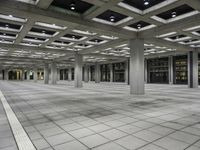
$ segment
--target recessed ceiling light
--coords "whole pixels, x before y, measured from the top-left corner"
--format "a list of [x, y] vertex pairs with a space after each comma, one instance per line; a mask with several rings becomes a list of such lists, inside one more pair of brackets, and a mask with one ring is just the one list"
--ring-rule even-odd
[[75, 10], [75, 4], [73, 3], [70, 4], [70, 9], [73, 10]]
[[149, 0], [144, 0], [144, 5], [149, 5]]
[[7, 24], [4, 26], [9, 27], [9, 25]]
[[14, 17], [11, 15], [9, 15], [9, 17]]
[[113, 15], [110, 16], [110, 21], [113, 22], [115, 21], [115, 16]]
[[138, 24], [137, 27], [139, 30], [141, 28], [141, 24]]
[[172, 18], [175, 18], [176, 16], [176, 12], [172, 12]]

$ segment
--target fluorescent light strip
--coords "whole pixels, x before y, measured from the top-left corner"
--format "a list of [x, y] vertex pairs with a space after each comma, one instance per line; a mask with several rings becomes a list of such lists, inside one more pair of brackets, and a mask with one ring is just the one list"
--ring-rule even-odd
[[75, 43], [71, 42], [68, 44], [62, 43], [52, 42], [53, 45], [62, 46], [69, 46], [73, 44]]
[[112, 40], [118, 39], [119, 37], [110, 36], [102, 35], [99, 37]]
[[40, 22], [35, 22], [35, 26], [36, 25], [44, 27], [56, 29], [63, 30], [67, 29], [67, 27], [61, 26], [55, 24], [51, 24]]
[[53, 35], [51, 35], [43, 33], [38, 33], [30, 31], [28, 33], [29, 35], [33, 35], [43, 37], [53, 37], [59, 33], [60, 32], [57, 32]]
[[116, 26], [126, 22], [133, 19], [133, 17], [128, 17], [126, 18], [125, 18], [115, 23], [105, 20], [97, 18], [93, 18], [92, 20], [98, 22], [105, 24], [112, 25], [112, 26]]
[[200, 34], [197, 32], [192, 32], [192, 34], [199, 36], [200, 36]]
[[164, 37], [165, 40], [173, 42], [183, 41], [184, 40], [191, 39], [191, 37], [182, 37], [184, 38], [180, 38], [173, 40], [175, 39], [165, 38]]
[[97, 33], [86, 31], [78, 30], [75, 29], [71, 31], [73, 31], [73, 32], [87, 35], [96, 35]]
[[89, 37], [83, 37], [79, 39], [77, 39], [73, 38], [75, 39], [66, 37], [60, 37], [60, 39], [68, 40], [73, 41], [81, 41], [87, 39]]
[[22, 23], [27, 22], [27, 19], [25, 19], [17, 17], [10, 15], [8, 15], [0, 14], [0, 18], [2, 19], [14, 21], [19, 22], [24, 22]]
[[50, 39], [46, 39], [45, 41], [34, 39], [32, 39], [24, 38], [23, 41], [27, 42], [40, 43], [44, 43], [48, 41]]
[[28, 43], [21, 43], [18, 45], [30, 46], [34, 47], [38, 47], [42, 45], [40, 44]]
[[162, 38], [167, 36], [171, 36], [172, 35], [177, 34], [177, 32], [169, 32], [171, 33], [162, 34], [155, 37], [160, 38]]
[[184, 31], [188, 31], [195, 30], [200, 28], [200, 25], [192, 27], [184, 29], [182, 30]]

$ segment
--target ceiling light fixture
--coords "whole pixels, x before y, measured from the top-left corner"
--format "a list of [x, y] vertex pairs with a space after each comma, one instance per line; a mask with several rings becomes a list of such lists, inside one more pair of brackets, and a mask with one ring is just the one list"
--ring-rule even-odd
[[138, 24], [137, 27], [139, 30], [141, 28], [141, 24]]
[[149, 0], [144, 0], [144, 5], [147, 5], [145, 6], [149, 5]]
[[177, 16], [176, 13], [177, 12], [172, 12], [172, 18], [175, 18]]
[[115, 21], [115, 16], [113, 15], [110, 16], [110, 21], [113, 22]]
[[75, 10], [75, 3], [72, 2], [70, 5], [70, 9], [73, 10]]
[[14, 17], [11, 15], [9, 15], [9, 17]]

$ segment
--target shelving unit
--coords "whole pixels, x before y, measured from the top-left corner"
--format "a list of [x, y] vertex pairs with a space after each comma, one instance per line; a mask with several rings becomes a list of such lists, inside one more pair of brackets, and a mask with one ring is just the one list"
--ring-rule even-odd
[[148, 75], [149, 79], [149, 83], [168, 83], [169, 81], [169, 72], [168, 59], [167, 57], [165, 58], [161, 58], [151, 59], [147, 60]]
[[188, 82], [188, 74], [187, 59], [187, 55], [182, 55], [184, 56], [174, 56], [174, 83], [177, 84], [187, 84]]
[[123, 62], [119, 63], [117, 63], [113, 64], [113, 68], [114, 78], [114, 82], [125, 82], [125, 63]]

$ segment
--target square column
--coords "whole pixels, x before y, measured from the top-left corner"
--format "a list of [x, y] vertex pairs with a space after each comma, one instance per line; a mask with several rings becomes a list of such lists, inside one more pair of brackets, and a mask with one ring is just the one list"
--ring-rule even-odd
[[130, 92], [131, 94], [140, 95], [144, 94], [144, 39], [132, 39], [129, 41], [130, 49]]
[[113, 64], [109, 64], [110, 74], [110, 82], [113, 82]]
[[0, 80], [3, 80], [3, 72], [4, 71], [0, 70]]
[[84, 67], [84, 81], [87, 82], [89, 81], [89, 67], [90, 66], [86, 65]]
[[30, 71], [31, 70], [27, 69], [26, 76], [27, 76], [26, 80], [29, 81], [30, 81]]
[[60, 69], [58, 67], [57, 72], [57, 81], [61, 80], [60, 79]]
[[198, 88], [198, 52], [199, 51], [196, 50], [188, 52], [188, 87], [191, 88]]
[[91, 66], [88, 67], [89, 77], [89, 81], [91, 81]]
[[23, 68], [21, 71], [21, 76], [20, 77], [22, 81], [25, 80], [25, 72]]
[[77, 88], [81, 88], [83, 86], [82, 81], [82, 70], [83, 56], [81, 54], [75, 53], [75, 75], [74, 73], [75, 87]]
[[34, 82], [37, 82], [37, 72], [38, 72], [37, 68], [34, 68], [33, 71], [34, 72], [33, 77]]
[[9, 79], [8, 75], [9, 71], [10, 70], [6, 69], [4, 71], [4, 80], [9, 80]]
[[100, 83], [100, 66], [97, 62], [95, 65], [95, 83]]
[[148, 77], [147, 64], [147, 59], [145, 59], [144, 62], [144, 79], [145, 83], [148, 83]]
[[125, 63], [125, 83], [128, 84], [129, 84], [129, 63], [128, 59]]
[[72, 68], [68, 68], [68, 81], [71, 81], [72, 79]]
[[49, 65], [48, 64], [44, 64], [44, 84], [48, 84], [49, 82]]
[[56, 64], [57, 63], [53, 62], [51, 64], [51, 84], [53, 84], [53, 85], [57, 83], [57, 71]]
[[168, 67], [169, 74], [168, 72], [169, 76], [168, 74], [169, 78], [169, 84], [173, 84], [173, 79], [174, 81], [173, 76], [174, 76], [173, 73], [174, 68], [173, 67], [173, 56], [169, 56], [168, 60], [169, 58], [168, 63], [168, 65], [169, 69]]

